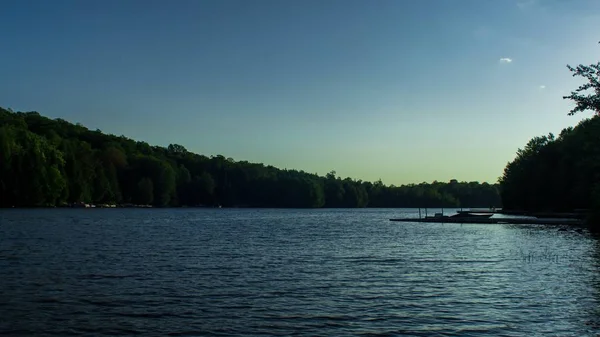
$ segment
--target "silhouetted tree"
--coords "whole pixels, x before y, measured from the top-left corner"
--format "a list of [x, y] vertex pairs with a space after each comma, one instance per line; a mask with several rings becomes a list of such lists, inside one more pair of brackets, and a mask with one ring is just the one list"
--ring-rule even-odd
[[600, 61], [599, 63], [587, 65], [580, 65], [574, 67], [567, 65], [568, 69], [572, 72], [574, 77], [579, 76], [587, 80], [587, 83], [580, 86], [568, 96], [564, 96], [563, 98], [573, 100], [577, 105], [568, 113], [571, 115], [587, 110], [591, 110], [600, 115]]
[[567, 67], [574, 75], [586, 78], [586, 82], [564, 98], [573, 100], [576, 105], [568, 114], [572, 115], [589, 109], [597, 113], [594, 117], [583, 120], [574, 128], [570, 127], [563, 130], [557, 138], [551, 134], [547, 136], [535, 137], [528, 142], [524, 149], [519, 149], [515, 159], [507, 165], [500, 180], [502, 200], [505, 208], [529, 211], [571, 211], [577, 209], [592, 209], [590, 223], [600, 227], [600, 116], [600, 63], [587, 66]]

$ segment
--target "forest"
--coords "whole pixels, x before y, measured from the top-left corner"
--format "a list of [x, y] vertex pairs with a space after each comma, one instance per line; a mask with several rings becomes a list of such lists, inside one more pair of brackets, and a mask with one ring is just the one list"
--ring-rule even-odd
[[334, 170], [324, 176], [296, 170], [279, 169], [268, 165], [235, 160], [219, 155], [209, 157], [191, 152], [181, 145], [173, 144], [166, 147], [153, 146], [145, 142], [108, 134], [60, 119], [51, 119], [34, 112], [15, 112], [10, 109], [0, 108], [0, 207], [44, 207], [65, 206], [80, 203], [107, 205], [150, 205], [157, 207], [205, 206], [240, 207], [310, 208], [401, 207], [501, 207], [499, 184], [451, 181], [414, 184], [397, 186], [338, 177]]
[[575, 102], [575, 107], [567, 114], [572, 115], [592, 110], [594, 116], [584, 119], [575, 126], [566, 128], [557, 136], [551, 133], [547, 135], [535, 137], [528, 142], [524, 148], [518, 150], [516, 158], [505, 167], [504, 174], [500, 179], [502, 200], [504, 209], [530, 211], [568, 212], [580, 210], [587, 210], [591, 224], [600, 228], [600, 191], [600, 63], [589, 65], [567, 66], [573, 76], [583, 78], [586, 82], [564, 98]]

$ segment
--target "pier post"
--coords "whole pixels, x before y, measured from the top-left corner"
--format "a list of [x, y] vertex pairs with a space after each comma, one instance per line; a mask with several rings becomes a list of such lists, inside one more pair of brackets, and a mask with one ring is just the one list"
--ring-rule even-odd
[[419, 206], [419, 219], [421, 219], [421, 209]]

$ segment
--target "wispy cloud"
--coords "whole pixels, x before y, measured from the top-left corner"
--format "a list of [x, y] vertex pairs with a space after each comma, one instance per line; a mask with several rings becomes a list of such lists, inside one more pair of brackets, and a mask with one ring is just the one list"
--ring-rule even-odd
[[547, 87], [544, 85], [540, 85], [539, 88], [541, 90], [545, 89]]
[[514, 62], [513, 61], [513, 59], [509, 58], [500, 58], [499, 62], [502, 63], [506, 64]]

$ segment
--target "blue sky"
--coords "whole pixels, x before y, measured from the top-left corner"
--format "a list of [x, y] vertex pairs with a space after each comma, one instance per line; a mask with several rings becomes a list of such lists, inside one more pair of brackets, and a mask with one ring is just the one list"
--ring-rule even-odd
[[534, 136], [558, 131], [591, 115], [566, 116], [571, 104], [561, 98], [581, 82], [572, 78], [565, 65], [596, 62], [600, 55], [600, 1], [594, 0], [489, 0], [440, 0], [418, 1], [382, 0], [306, 0], [296, 1], [262, 0], [176, 0], [40, 1], [4, 0], [0, 4], [0, 106], [22, 111], [36, 111], [53, 118], [59, 117], [107, 132], [159, 145], [178, 143], [199, 154], [224, 156], [323, 174], [335, 169], [339, 175], [394, 184], [451, 179], [494, 182], [518, 149]]

